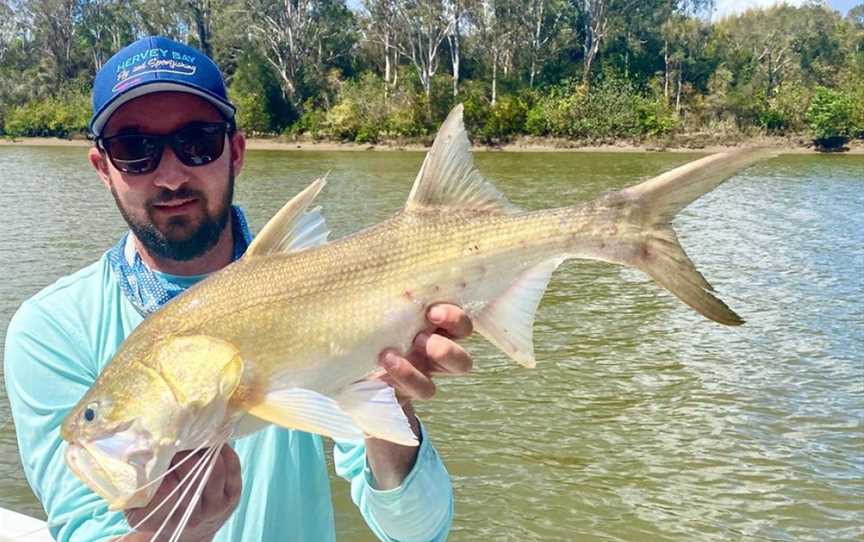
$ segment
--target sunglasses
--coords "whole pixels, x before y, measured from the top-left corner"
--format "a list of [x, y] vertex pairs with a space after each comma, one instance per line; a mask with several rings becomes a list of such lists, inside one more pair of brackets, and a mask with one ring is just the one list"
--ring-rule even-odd
[[112, 164], [121, 172], [133, 175], [141, 175], [151, 173], [158, 167], [166, 144], [170, 147], [182, 164], [192, 167], [202, 166], [217, 160], [224, 152], [225, 138], [229, 125], [224, 122], [213, 123], [195, 122], [187, 125], [170, 134], [159, 135], [141, 134], [121, 134], [109, 137], [100, 137], [96, 139], [97, 146], [106, 152]]

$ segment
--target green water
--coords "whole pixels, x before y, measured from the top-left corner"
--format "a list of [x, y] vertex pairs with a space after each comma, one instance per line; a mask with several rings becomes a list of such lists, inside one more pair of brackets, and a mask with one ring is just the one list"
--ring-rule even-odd
[[[471, 376], [440, 380], [438, 396], [418, 408], [451, 473], [456, 490], [456, 514], [451, 540], [726, 541], [735, 540], [850, 541], [864, 538], [864, 260], [864, 156], [785, 156], [755, 167], [689, 207], [674, 223], [689, 254], [730, 305], [749, 322], [732, 330], [704, 320], [635, 271], [592, 262], [569, 262], [556, 273], [539, 310], [535, 330], [537, 369], [520, 369], [479, 338], [468, 342], [477, 366]], [[0, 336], [19, 302], [59, 277], [94, 261], [124, 229], [112, 200], [87, 164], [84, 149], [0, 147]], [[335, 238], [383, 219], [402, 205], [423, 155], [418, 153], [327, 153], [251, 152], [236, 192], [256, 231], [286, 200], [318, 175], [331, 170], [330, 183], [321, 200]], [[478, 155], [479, 168], [514, 202], [528, 209], [578, 202], [650, 176], [694, 157], [680, 154], [483, 154]], [[12, 423], [0, 429], [0, 506], [33, 515], [43, 515], [20, 470]], [[333, 479], [339, 540], [372, 540], [348, 498], [346, 483]], [[0, 426], [8, 417], [8, 403], [0, 389]]]

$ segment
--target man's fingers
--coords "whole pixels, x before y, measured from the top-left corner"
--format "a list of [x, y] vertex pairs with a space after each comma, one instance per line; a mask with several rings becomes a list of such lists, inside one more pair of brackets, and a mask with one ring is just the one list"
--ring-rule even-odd
[[431, 334], [421, 333], [415, 340], [413, 345], [416, 352], [428, 359], [428, 373], [433, 374], [464, 374], [469, 373], [474, 363], [471, 357], [462, 347], [452, 340], [439, 334]]
[[429, 399], [435, 394], [435, 385], [429, 377], [425, 375], [410, 362], [392, 350], [385, 350], [379, 358], [379, 364], [384, 368], [396, 389], [403, 395], [413, 399]]
[[177, 452], [173, 458], [172, 457], [171, 467], [175, 467], [172, 472], [178, 484], [186, 478], [188, 483], [187, 477], [195, 468], [203, 456], [206, 450], [200, 450], [194, 454], [191, 450]]
[[460, 340], [470, 336], [473, 331], [473, 326], [471, 321], [463, 310], [455, 305], [447, 304], [435, 304], [427, 311], [427, 317], [428, 321], [453, 339]]
[[[202, 498], [199, 507], [220, 507], [224, 499], [224, 489], [226, 478], [226, 471], [221, 450], [217, 457], [209, 459], [214, 462], [213, 467], [209, 477], [206, 481], [202, 494]], [[201, 481], [209, 468], [209, 464], [202, 467], [202, 471], [196, 480], [196, 485]]]
[[226, 444], [222, 451], [226, 475], [225, 479], [224, 494], [226, 498], [233, 503], [237, 503], [242, 492], [242, 478], [239, 457], [232, 447]]

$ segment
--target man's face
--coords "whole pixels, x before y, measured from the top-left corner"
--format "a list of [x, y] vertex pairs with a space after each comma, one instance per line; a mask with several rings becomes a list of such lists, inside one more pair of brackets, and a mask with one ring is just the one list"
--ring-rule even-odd
[[[228, 223], [235, 176], [241, 168], [245, 149], [242, 134], [229, 135], [223, 153], [219, 158], [203, 166], [185, 166], [167, 144], [157, 169], [145, 175], [130, 175], [117, 170], [104, 153], [94, 148], [90, 152], [90, 158], [104, 184], [110, 189], [121, 213], [138, 239], [152, 255], [164, 259], [187, 261], [205, 253], [215, 245]], [[129, 133], [161, 135], [171, 133], [193, 122], [224, 122], [216, 107], [199, 97], [185, 93], [161, 92], [139, 97], [121, 106], [110, 118], [103, 131], [103, 137]]]

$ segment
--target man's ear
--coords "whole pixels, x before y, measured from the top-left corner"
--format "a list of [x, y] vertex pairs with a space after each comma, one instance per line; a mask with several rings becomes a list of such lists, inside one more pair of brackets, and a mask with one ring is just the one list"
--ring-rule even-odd
[[89, 149], [88, 158], [91, 164], [97, 172], [103, 184], [110, 189], [110, 183], [108, 159], [104, 152], [101, 152], [95, 145]]
[[239, 175], [242, 169], [244, 163], [246, 144], [244, 135], [238, 129], [229, 139], [233, 169], [235, 176]]

